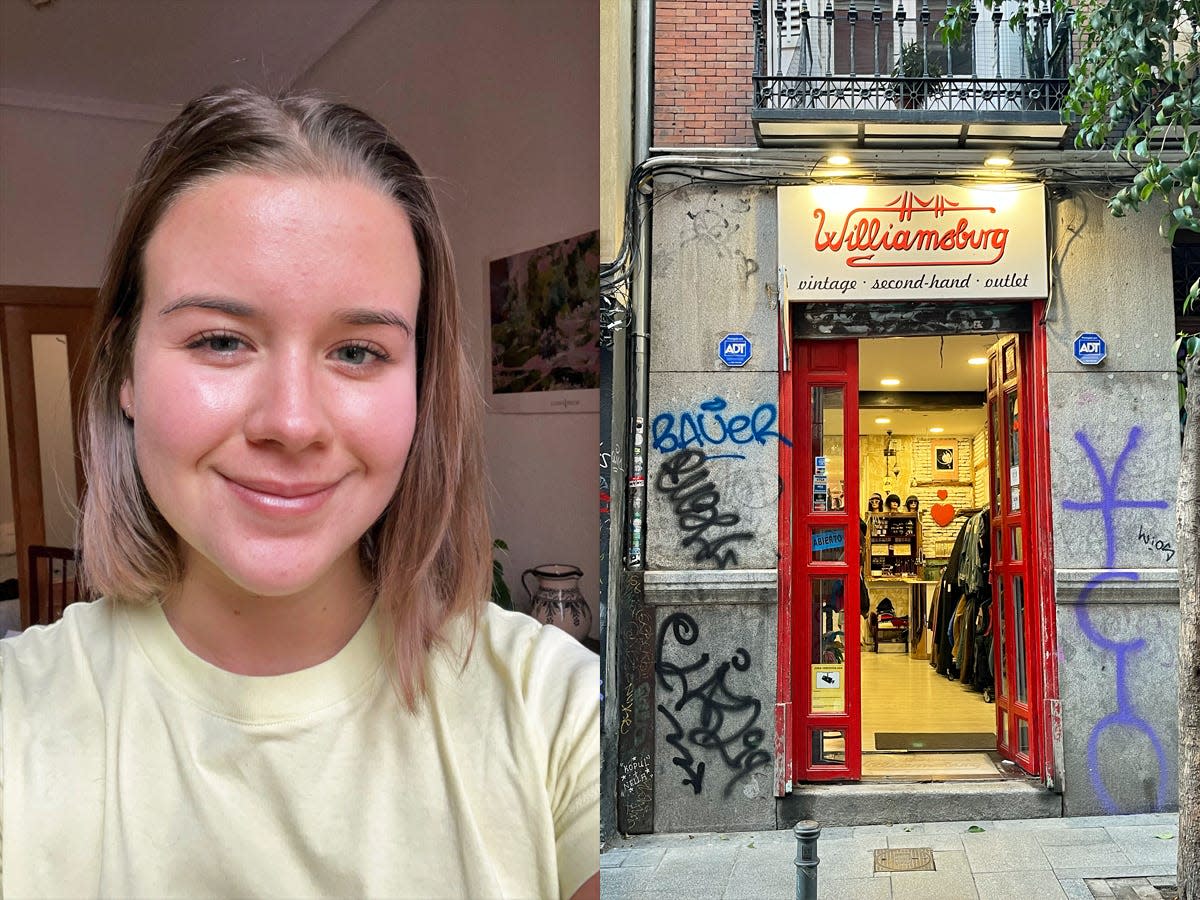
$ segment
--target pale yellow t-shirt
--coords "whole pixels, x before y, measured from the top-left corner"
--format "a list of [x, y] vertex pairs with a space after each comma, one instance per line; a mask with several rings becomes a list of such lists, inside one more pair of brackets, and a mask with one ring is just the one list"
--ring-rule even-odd
[[[103, 600], [71, 606], [60, 623], [0, 642], [0, 891], [7, 900], [28, 897], [568, 897], [599, 868], [599, 660], [561, 631], [487, 605], [467, 668], [444, 652], [431, 658], [429, 700], [417, 715], [401, 708], [381, 662], [375, 613], [335, 657], [312, 668], [281, 676], [255, 677], [230, 674], [193, 655], [176, 636], [159, 607], [132, 607]], [[466, 628], [453, 631], [461, 645]]]

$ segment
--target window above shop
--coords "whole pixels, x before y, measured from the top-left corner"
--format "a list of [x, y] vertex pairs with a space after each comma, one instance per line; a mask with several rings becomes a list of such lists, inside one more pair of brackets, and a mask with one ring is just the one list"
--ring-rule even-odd
[[977, 15], [960, 40], [950, 46], [938, 40], [937, 26], [945, 12], [945, 1], [928, 4], [890, 0], [861, 8], [852, 0], [774, 2], [756, 0], [753, 11], [756, 40], [753, 122], [759, 146], [934, 146], [1060, 147], [1066, 132], [1060, 114], [1071, 57], [1071, 17], [1053, 12], [1048, 2], [1033, 6], [1014, 0], [1005, 0], [992, 11]]

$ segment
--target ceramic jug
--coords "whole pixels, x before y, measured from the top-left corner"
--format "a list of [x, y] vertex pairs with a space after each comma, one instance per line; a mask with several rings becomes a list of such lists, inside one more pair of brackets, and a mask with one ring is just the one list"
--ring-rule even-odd
[[[545, 564], [523, 571], [521, 578], [522, 584], [529, 596], [532, 616], [541, 622], [557, 626], [580, 641], [590, 633], [592, 622], [592, 612], [578, 585], [583, 572], [573, 565]], [[531, 574], [535, 577], [537, 589], [532, 593], [526, 580]]]

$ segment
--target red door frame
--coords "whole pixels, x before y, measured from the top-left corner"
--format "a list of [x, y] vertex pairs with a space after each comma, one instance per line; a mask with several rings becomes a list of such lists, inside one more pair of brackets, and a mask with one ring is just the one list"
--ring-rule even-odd
[[[861, 743], [858, 606], [860, 565], [858, 511], [858, 400], [857, 339], [793, 343], [794, 393], [788, 392], [793, 447], [785, 470], [790, 477], [785, 481], [790, 523], [790, 542], [781, 549], [781, 559], [790, 557], [788, 571], [789, 599], [795, 591], [798, 601], [791, 613], [787, 644], [790, 669], [800, 686], [791, 688], [791, 716], [786, 716], [786, 743], [796, 750], [790, 754], [789, 778], [809, 781], [858, 780], [861, 776]], [[813, 582], [819, 579], [840, 579], [843, 587], [844, 705], [842, 712], [813, 712], [812, 691], [808, 689], [813, 651], [820, 637], [813, 632]], [[846, 487], [843, 510], [813, 511], [812, 387], [842, 389], [843, 476]], [[835, 561], [812, 561], [812, 530], [831, 528], [843, 529], [843, 559]], [[844, 760], [842, 764], [818, 763], [813, 756], [814, 732], [835, 731], [844, 734]]]
[[1034, 542], [1030, 565], [1034, 578], [1028, 594], [1039, 610], [1040, 632], [1033, 646], [1039, 651], [1042, 664], [1040, 668], [1042, 708], [1037, 726], [1042, 738], [1042, 751], [1038, 775], [1048, 787], [1061, 787], [1061, 772], [1057, 770], [1062, 743], [1062, 729], [1058, 671], [1057, 628], [1053, 573], [1053, 541], [1050, 469], [1047, 338], [1045, 324], [1047, 302], [1039, 300], [1032, 303], [1032, 330], [1027, 358], [1032, 377], [1026, 379], [1027, 396], [1026, 415], [1034, 427], [1027, 429], [1025, 450], [1029, 464], [1027, 468], [1032, 480], [1030, 495]]
[[[989, 571], [994, 626], [999, 625], [997, 635], [1005, 639], [994, 640], [997, 750], [1005, 758], [1017, 762], [1026, 772], [1035, 773], [1041, 766], [1042, 737], [1039, 726], [1043, 703], [1040, 689], [1030, 676], [1039, 632], [1040, 604], [1029, 594], [1036, 578], [1029, 548], [1034, 539], [1032, 510], [1028, 498], [1029, 488], [1028, 463], [1031, 458], [1030, 433], [1033, 420], [1029, 414], [1030, 398], [1025, 383], [1030, 371], [1030, 341], [1022, 335], [1000, 341], [989, 350], [987, 415], [989, 448], [990, 523], [986, 539], [991, 547]], [[1012, 455], [1014, 431], [1018, 463], [1015, 495], [1020, 500], [1013, 509]], [[1021, 587], [1023, 614], [1017, 628], [1015, 584]], [[1028, 746], [1023, 751], [1019, 744], [1020, 726], [1025, 725]], [[1024, 680], [1025, 700], [1017, 698], [1018, 682]], [[1025, 664], [1018, 666], [1018, 642], [1023, 648]], [[1017, 420], [1009, 423], [1010, 397]]]
[[[1026, 641], [1029, 660], [1040, 655], [1042, 666], [1032, 668], [1039, 678], [1030, 680], [1030, 692], [1040, 695], [1038, 716], [1031, 720], [1041, 751], [1035, 773], [1049, 786], [1057, 782], [1055, 750], [1061, 735], [1061, 721], [1057, 713], [1059, 694], [1055, 611], [1053, 594], [1051, 509], [1049, 488], [1048, 373], [1045, 321], [1046, 301], [1031, 303], [1032, 333], [1022, 343], [1026, 377], [1021, 414], [1037, 427], [1026, 428], [1022, 436], [1030, 513], [1032, 549], [1026, 598], [1040, 614], [1037, 642]], [[787, 443], [779, 442], [780, 501], [779, 530], [777, 698], [775, 713], [775, 795], [784, 796], [804, 771], [796, 759], [810, 744], [797, 744], [808, 717], [806, 692], [794, 696], [793, 628], [798, 629], [792, 615], [798, 558], [794, 560], [795, 504], [805, 473], [796, 471], [797, 455]], [[791, 357], [791, 364], [780, 365], [780, 432], [802, 442], [808, 436], [796, 433], [795, 391], [808, 389], [808, 384], [798, 385], [802, 343], [781, 333], [781, 361]], [[849, 635], [851, 618], [857, 633], [858, 619], [847, 614], [847, 709], [853, 699], [856, 718], [860, 705], [857, 635]], [[858, 516], [857, 453], [846, 461], [846, 512]], [[855, 721], [854, 775], [849, 774], [850, 746], [847, 740], [847, 771], [838, 778], [859, 778], [861, 770], [861, 719]], [[857, 422], [857, 390], [845, 393], [847, 407], [852, 401]], [[853, 679], [848, 661], [854, 657]], [[853, 488], [849, 469], [854, 464]]]

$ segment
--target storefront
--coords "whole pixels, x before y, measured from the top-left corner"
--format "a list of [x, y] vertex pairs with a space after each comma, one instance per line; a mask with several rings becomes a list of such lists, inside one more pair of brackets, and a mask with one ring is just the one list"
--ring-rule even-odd
[[[969, 179], [717, 183], [680, 176], [656, 177], [650, 284], [648, 416], [630, 423], [645, 436], [645, 520], [629, 544], [638, 550], [621, 599], [617, 816], [623, 832], [784, 827], [805, 815], [846, 822], [1131, 812], [1172, 808], [1176, 789], [1174, 665], [1178, 615], [1173, 542], [1178, 446], [1170, 259], [1151, 217], [1117, 222], [1088, 190], [1035, 178], [999, 184]], [[871, 495], [894, 499], [901, 509], [877, 510]]]
[[[780, 376], [781, 407], [791, 412], [792, 445], [780, 444], [782, 557], [790, 557], [780, 576], [779, 705], [783, 707], [785, 744], [777, 792], [785, 793], [791, 781], [862, 779], [864, 749], [880, 753], [897, 744], [913, 753], [935, 745], [950, 753], [981, 749], [981, 733], [940, 728], [938, 711], [952, 719], [961, 703], [952, 692], [904, 697], [900, 718], [925, 723], [915, 731], [886, 732], [865, 745], [861, 651], [865, 637], [877, 655], [881, 637], [995, 700], [993, 751], [1053, 786], [1049, 705], [1058, 699], [1048, 552], [1041, 546], [1049, 537], [1046, 431], [1020, 425], [1046, 421], [1044, 309], [1049, 286], [1044, 186], [1035, 184], [827, 186], [779, 188], [780, 269], [785, 288], [792, 353]], [[884, 477], [872, 480], [860, 442], [873, 424], [885, 426]], [[860, 379], [860, 358], [869, 345], [890, 395]], [[874, 773], [914, 771], [909, 759], [878, 756]], [[922, 760], [934, 776], [960, 772], [959, 758]], [[939, 367], [915, 366], [914, 355], [930, 353], [930, 335], [939, 338]], [[872, 680], [876, 695], [912, 675], [880, 672]], [[835, 322], [844, 304], [861, 304], [857, 329]], [[975, 391], [959, 389], [973, 358], [976, 363]], [[861, 616], [845, 611], [845, 598], [859, 597]], [[969, 573], [959, 565], [964, 552], [975, 560]], [[880, 593], [894, 594], [880, 612]], [[977, 355], [965, 356], [960, 335]], [[933, 425], [914, 424], [922, 411]]]

